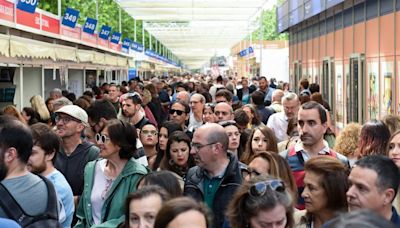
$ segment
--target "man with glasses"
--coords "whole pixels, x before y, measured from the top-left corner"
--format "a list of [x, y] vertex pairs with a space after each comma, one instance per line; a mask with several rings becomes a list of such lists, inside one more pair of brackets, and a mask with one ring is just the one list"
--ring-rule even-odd
[[81, 138], [82, 133], [88, 124], [88, 117], [85, 111], [77, 105], [66, 105], [58, 110], [56, 113], [56, 133], [62, 140], [60, 151], [58, 151], [54, 165], [56, 169], [60, 171], [64, 175], [72, 189], [74, 197], [75, 205], [77, 205], [79, 198], [83, 191], [84, 175], [84, 168], [88, 162], [97, 159], [99, 151], [97, 147]]
[[189, 118], [189, 116], [190, 108], [188, 104], [182, 101], [175, 101], [171, 106], [170, 110], [169, 111], [169, 116], [170, 120], [180, 125], [184, 132], [185, 132], [191, 139], [193, 135], [186, 125], [186, 123]]
[[190, 106], [191, 110], [189, 119], [189, 123], [188, 127], [192, 132], [203, 124], [203, 114], [204, 106], [206, 101], [205, 97], [202, 94], [196, 93], [192, 95], [190, 99]]
[[239, 162], [233, 154], [227, 152], [229, 143], [229, 139], [223, 127], [214, 123], [207, 123], [196, 130], [194, 134], [191, 146], [191, 153], [197, 165], [189, 170], [186, 179], [184, 190], [185, 195], [190, 196], [199, 201], [206, 203], [209, 208], [214, 212], [214, 220], [213, 227], [222, 227], [225, 217], [225, 210], [233, 195], [242, 182], [242, 177], [241, 173], [245, 166]]

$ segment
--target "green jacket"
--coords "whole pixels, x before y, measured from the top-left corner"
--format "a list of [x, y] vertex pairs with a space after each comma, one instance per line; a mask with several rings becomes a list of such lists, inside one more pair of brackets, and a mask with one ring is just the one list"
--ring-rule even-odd
[[116, 178], [102, 207], [101, 218], [102, 223], [97, 225], [93, 224], [91, 201], [90, 199], [94, 181], [96, 164], [100, 159], [87, 163], [85, 168], [84, 177], [84, 189], [76, 213], [78, 221], [74, 228], [95, 227], [116, 227], [125, 220], [125, 215], [124, 211], [125, 201], [128, 194], [136, 190], [136, 186], [140, 178], [148, 172], [146, 168], [130, 158], [124, 168], [118, 177]]

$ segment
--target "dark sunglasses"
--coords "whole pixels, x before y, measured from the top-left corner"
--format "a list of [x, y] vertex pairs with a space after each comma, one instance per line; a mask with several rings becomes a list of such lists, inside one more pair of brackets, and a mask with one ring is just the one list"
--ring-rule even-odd
[[105, 135], [103, 135], [98, 133], [95, 135], [95, 139], [97, 143], [104, 143], [108, 140], [110, 140], [110, 138]]
[[186, 112], [180, 110], [170, 109], [169, 112], [169, 114], [174, 115], [172, 114], [177, 113], [178, 116], [179, 114], [179, 116], [183, 114], [184, 113]]
[[269, 180], [255, 183], [255, 184], [250, 187], [249, 192], [250, 195], [256, 197], [263, 196], [267, 191], [268, 186], [271, 190], [279, 192], [284, 192], [285, 190], [285, 186], [283, 182], [283, 181], [275, 179], [271, 180]]
[[248, 168], [242, 170], [242, 174], [244, 178], [245, 177], [249, 175], [251, 176], [249, 177], [253, 177], [261, 175], [261, 173], [257, 171], [256, 170], [249, 167], [246, 167]]

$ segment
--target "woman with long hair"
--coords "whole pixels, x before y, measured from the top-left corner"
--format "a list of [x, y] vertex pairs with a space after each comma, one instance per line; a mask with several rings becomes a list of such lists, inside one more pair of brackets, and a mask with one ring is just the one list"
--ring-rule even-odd
[[264, 151], [269, 151], [278, 152], [277, 144], [277, 140], [273, 131], [268, 127], [264, 126], [260, 126], [252, 130], [251, 134], [250, 135], [246, 144], [245, 150], [242, 155], [240, 159], [243, 163], [248, 164], [253, 156], [259, 152]]
[[388, 141], [390, 137], [390, 132], [388, 128], [382, 121], [378, 120], [370, 120], [363, 125], [361, 131], [360, 138], [358, 143], [358, 147], [356, 151], [356, 155], [357, 155], [359, 159], [365, 156], [379, 154], [385, 154], [386, 152]]
[[31, 106], [38, 114], [40, 118], [38, 122], [49, 123], [51, 116], [50, 118], [50, 113], [43, 98], [39, 95], [35, 95], [30, 100]]

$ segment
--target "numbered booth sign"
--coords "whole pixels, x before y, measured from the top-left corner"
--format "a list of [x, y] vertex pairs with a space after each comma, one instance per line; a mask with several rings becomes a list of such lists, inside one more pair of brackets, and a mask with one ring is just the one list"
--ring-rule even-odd
[[79, 11], [72, 8], [67, 8], [65, 12], [64, 16], [62, 20], [62, 24], [69, 27], [74, 28], [75, 28], [77, 21], [79, 17]]
[[18, 0], [17, 8], [24, 11], [31, 13], [35, 13], [35, 10], [37, 6], [38, 2], [38, 0]]
[[111, 37], [111, 42], [117, 44], [119, 43], [121, 37], [121, 33], [115, 32], [114, 32]]
[[87, 17], [86, 21], [83, 28], [83, 32], [89, 33], [90, 34], [94, 34], [97, 24], [97, 20], [92, 18]]
[[126, 38], [125, 38], [122, 43], [122, 48], [130, 50], [129, 49], [131, 41], [130, 39]]
[[99, 34], [99, 37], [105, 40], [108, 40], [109, 37], [111, 32], [111, 27], [104, 25], [103, 25]]

